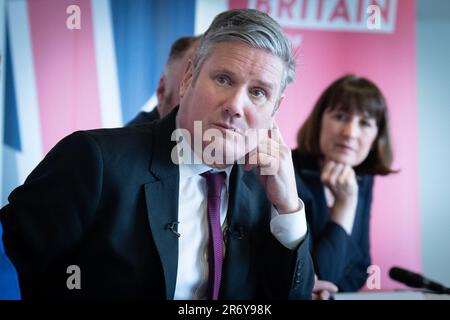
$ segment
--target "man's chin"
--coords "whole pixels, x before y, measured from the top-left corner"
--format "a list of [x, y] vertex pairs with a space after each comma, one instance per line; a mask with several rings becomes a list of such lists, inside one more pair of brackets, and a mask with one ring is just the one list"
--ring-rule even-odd
[[233, 156], [233, 157], [228, 158], [225, 156], [219, 158], [217, 157], [213, 157], [204, 154], [203, 157], [203, 162], [209, 166], [214, 168], [221, 169], [225, 168], [236, 163], [237, 159]]
[[233, 164], [225, 164], [211, 163], [213, 164], [208, 164], [208, 166], [209, 166], [216, 169], [224, 169]]
[[231, 142], [228, 140], [219, 138], [203, 146], [202, 154], [203, 162], [212, 167], [223, 168], [232, 165], [245, 156], [246, 152], [244, 151], [245, 147]]

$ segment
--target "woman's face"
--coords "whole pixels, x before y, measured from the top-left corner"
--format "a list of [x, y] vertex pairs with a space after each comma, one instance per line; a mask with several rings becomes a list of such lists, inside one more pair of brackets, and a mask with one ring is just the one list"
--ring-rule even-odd
[[378, 132], [378, 128], [375, 119], [366, 114], [352, 113], [337, 109], [330, 111], [328, 108], [323, 114], [322, 119], [320, 137], [320, 149], [326, 160], [330, 160], [355, 167], [362, 163], [366, 158], [370, 151]]

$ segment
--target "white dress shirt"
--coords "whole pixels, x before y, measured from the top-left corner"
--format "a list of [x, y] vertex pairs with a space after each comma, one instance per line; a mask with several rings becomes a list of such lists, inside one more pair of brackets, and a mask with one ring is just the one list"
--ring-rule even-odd
[[[208, 283], [208, 252], [209, 230], [207, 218], [207, 191], [206, 180], [200, 174], [211, 170], [216, 171], [222, 171], [226, 173], [225, 185], [222, 189], [221, 198], [221, 210], [220, 219], [223, 231], [226, 226], [226, 215], [228, 207], [229, 189], [229, 179], [232, 167], [231, 165], [222, 170], [213, 169], [205, 164], [183, 164], [180, 157], [178, 157], [179, 171], [178, 231], [180, 235], [178, 243], [178, 262], [176, 283], [174, 299], [206, 299]], [[272, 207], [272, 217], [270, 225], [272, 234], [287, 248], [294, 249], [303, 239], [306, 233], [306, 222], [303, 202], [299, 199], [300, 210], [294, 213], [279, 215], [276, 210]], [[185, 138], [178, 142], [177, 147], [186, 150], [191, 150]], [[192, 156], [196, 161], [192, 163], [202, 163], [192, 150], [192, 152]]]

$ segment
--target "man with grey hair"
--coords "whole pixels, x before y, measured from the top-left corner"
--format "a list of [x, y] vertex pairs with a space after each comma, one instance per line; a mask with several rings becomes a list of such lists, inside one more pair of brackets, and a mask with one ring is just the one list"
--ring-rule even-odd
[[[164, 118], [145, 126], [77, 132], [61, 140], [30, 175], [24, 185], [16, 189], [9, 197], [10, 203], [1, 210], [5, 247], [18, 272], [23, 298], [92, 298], [203, 299], [310, 299], [314, 281], [303, 202], [298, 198], [290, 149], [283, 141], [274, 119], [275, 113], [281, 102], [285, 86], [294, 79], [294, 62], [289, 45], [278, 24], [266, 14], [251, 9], [240, 9], [225, 12], [217, 16], [203, 37], [194, 61], [189, 61], [180, 87], [180, 105]], [[263, 132], [256, 140], [248, 139], [247, 132], [254, 130]], [[274, 167], [275, 171], [265, 175], [265, 169]], [[180, 146], [184, 154], [176, 152]]]

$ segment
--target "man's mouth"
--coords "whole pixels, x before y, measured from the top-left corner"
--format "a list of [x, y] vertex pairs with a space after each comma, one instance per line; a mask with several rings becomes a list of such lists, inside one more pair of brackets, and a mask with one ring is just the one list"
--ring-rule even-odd
[[220, 122], [215, 122], [217, 123], [213, 123], [212, 125], [222, 131], [226, 131], [226, 130], [238, 133], [240, 133], [240, 130], [237, 128], [233, 126], [226, 123]]

